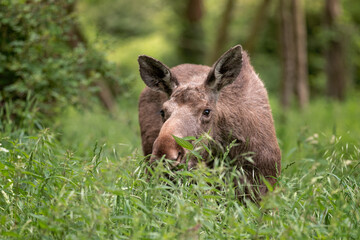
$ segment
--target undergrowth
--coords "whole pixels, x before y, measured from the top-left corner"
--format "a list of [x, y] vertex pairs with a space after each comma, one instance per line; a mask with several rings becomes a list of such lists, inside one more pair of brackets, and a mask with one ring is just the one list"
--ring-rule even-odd
[[[1, 239], [200, 239], [357, 239], [360, 234], [359, 172], [360, 156], [359, 143], [353, 135], [342, 132], [342, 135], [312, 130], [308, 133], [300, 134], [295, 139], [285, 138], [280, 139], [282, 148], [287, 141], [295, 141], [283, 153], [282, 173], [275, 188], [257, 205], [247, 201], [246, 207], [236, 199], [233, 186], [229, 185], [222, 164], [212, 170], [200, 163], [197, 169], [190, 171], [185, 169], [174, 173], [167, 168], [167, 164], [160, 162], [150, 175], [145, 173], [148, 167], [145, 158], [137, 150], [130, 154], [123, 154], [116, 145], [94, 139], [78, 150], [62, 130], [67, 128], [33, 130], [31, 134], [12, 129], [10, 134], [5, 127], [0, 139], [0, 232]], [[102, 125], [109, 125], [114, 120], [106, 120]]]

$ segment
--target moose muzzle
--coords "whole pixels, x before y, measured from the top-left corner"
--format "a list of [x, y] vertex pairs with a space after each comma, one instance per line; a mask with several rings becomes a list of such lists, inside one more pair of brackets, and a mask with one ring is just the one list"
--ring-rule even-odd
[[181, 163], [184, 158], [185, 152], [184, 148], [177, 144], [175, 140], [172, 135], [162, 135], [160, 134], [158, 138], [154, 142], [152, 155], [150, 159], [150, 163], [152, 163], [157, 160], [161, 159], [163, 156], [167, 159], [173, 161], [171, 165], [175, 167]]

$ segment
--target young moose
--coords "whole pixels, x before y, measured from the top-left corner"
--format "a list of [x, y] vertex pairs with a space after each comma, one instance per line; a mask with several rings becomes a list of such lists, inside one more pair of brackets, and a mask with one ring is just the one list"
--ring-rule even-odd
[[[219, 58], [212, 68], [203, 65], [185, 64], [179, 65], [171, 69], [156, 59], [143, 55], [138, 58], [141, 78], [147, 86], [141, 94], [139, 102], [139, 118], [143, 151], [145, 155], [151, 154], [150, 162], [153, 162], [165, 155], [167, 159], [173, 160], [175, 164], [185, 163], [185, 150], [174, 141], [173, 135], [179, 137], [193, 136], [198, 137], [204, 133], [209, 133], [214, 140], [224, 148], [235, 140], [237, 144], [230, 150], [229, 157], [236, 160], [237, 165], [244, 170], [245, 176], [238, 181], [244, 185], [246, 197], [254, 196], [253, 200], [259, 200], [261, 196], [268, 191], [263, 179], [274, 185], [277, 177], [280, 173], [281, 155], [275, 133], [274, 125], [266, 89], [251, 65], [247, 54], [239, 44], [229, 50]], [[253, 152], [252, 161], [245, 161], [244, 153]], [[196, 166], [197, 161], [188, 161], [189, 168]]]

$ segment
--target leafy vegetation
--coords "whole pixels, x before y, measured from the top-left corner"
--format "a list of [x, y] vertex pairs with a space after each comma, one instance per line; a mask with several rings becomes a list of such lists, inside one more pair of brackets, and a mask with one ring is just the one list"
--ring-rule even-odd
[[[0, 29], [1, 33], [0, 48], [0, 106], [13, 112], [8, 113], [13, 121], [17, 121], [21, 118], [26, 118], [23, 114], [25, 107], [31, 107], [48, 116], [59, 113], [69, 104], [73, 105], [90, 106], [95, 102], [98, 91], [96, 83], [101, 80], [108, 82], [117, 87], [127, 85], [119, 82], [119, 74], [114, 65], [106, 61], [100, 53], [88, 47], [77, 28], [76, 21], [70, 10], [74, 2], [70, 0], [58, 2], [50, 2], [44, 3], [40, 1], [29, 2], [4, 0], [0, 2]], [[29, 106], [29, 100], [33, 100], [34, 105]], [[5, 108], [7, 104], [12, 104], [12, 108]]]
[[[109, 117], [104, 117], [102, 110], [91, 110], [91, 114], [74, 110], [68, 111], [64, 118], [71, 116], [72, 121], [64, 121], [55, 129], [43, 129], [32, 135], [25, 135], [20, 132], [1, 133], [0, 168], [0, 196], [1, 234], [3, 238], [45, 238], [62, 239], [66, 238], [165, 239], [173, 238], [186, 239], [273, 238], [329, 238], [356, 238], [359, 234], [359, 194], [360, 125], [348, 119], [359, 119], [356, 97], [342, 105], [321, 101], [315, 102], [306, 113], [291, 112], [286, 123], [281, 123], [275, 103], [274, 107], [278, 133], [283, 151], [282, 175], [277, 186], [258, 206], [248, 202], [247, 208], [235, 198], [234, 188], [228, 184], [225, 165], [210, 170], [201, 164], [197, 170], [189, 172], [185, 170], [174, 173], [168, 170], [165, 164], [159, 164], [150, 175], [145, 174], [147, 166], [138, 149], [131, 154], [119, 144], [121, 140], [105, 136], [111, 128], [119, 133], [127, 143], [135, 147], [139, 146], [134, 119], [134, 131], [125, 131], [128, 122], [125, 118], [116, 121]], [[130, 106], [118, 110], [124, 114], [135, 106]], [[92, 125], [80, 127], [86, 117]], [[80, 145], [75, 136], [84, 139], [89, 138]], [[79, 127], [75, 133], [72, 124]], [[167, 175], [172, 175], [172, 181], [168, 181]], [[59, 139], [59, 132], [65, 137]]]

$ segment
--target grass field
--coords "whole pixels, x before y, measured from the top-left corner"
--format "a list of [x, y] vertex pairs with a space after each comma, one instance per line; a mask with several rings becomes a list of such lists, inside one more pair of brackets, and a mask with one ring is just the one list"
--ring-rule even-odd
[[141, 154], [136, 102], [121, 102], [118, 117], [110, 117], [96, 106], [90, 111], [80, 111], [70, 108], [49, 127], [38, 130], [25, 123], [21, 129], [12, 128], [10, 123], [2, 123], [0, 158], [0, 239], [288, 239], [358, 239], [360, 235], [360, 195], [359, 191], [360, 175], [360, 112], [358, 95], [354, 95], [344, 103], [334, 103], [316, 99], [307, 110], [300, 112], [293, 110], [282, 114], [274, 99], [272, 104], [278, 137], [282, 152], [282, 173], [277, 185], [259, 205], [249, 204], [245, 207], [235, 199], [233, 187], [225, 184], [224, 168], [208, 169], [202, 166], [191, 172], [185, 171], [177, 173], [171, 183], [164, 175], [171, 173], [160, 163], [151, 178], [145, 174], [146, 165]]

